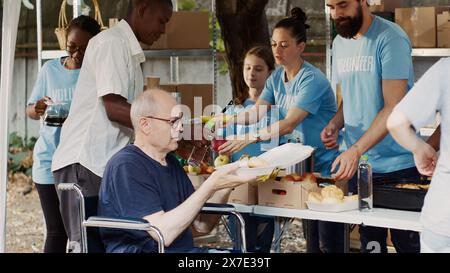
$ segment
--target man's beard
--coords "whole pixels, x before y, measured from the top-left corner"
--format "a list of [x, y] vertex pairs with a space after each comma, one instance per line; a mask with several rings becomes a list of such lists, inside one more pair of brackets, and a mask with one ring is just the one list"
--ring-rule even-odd
[[338, 34], [344, 38], [349, 39], [355, 37], [361, 28], [363, 23], [362, 7], [360, 5], [357, 10], [357, 15], [354, 17], [346, 17], [338, 19], [335, 20], [336, 28]]

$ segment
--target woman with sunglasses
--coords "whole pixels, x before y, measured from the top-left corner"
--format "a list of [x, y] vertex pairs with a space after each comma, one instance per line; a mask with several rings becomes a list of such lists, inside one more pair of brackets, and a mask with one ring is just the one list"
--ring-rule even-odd
[[[330, 176], [332, 162], [338, 155], [338, 149], [326, 149], [320, 138], [320, 133], [337, 111], [337, 107], [335, 97], [329, 81], [321, 71], [308, 62], [304, 60], [302, 56], [306, 47], [307, 38], [306, 31], [309, 27], [306, 23], [307, 18], [302, 9], [296, 7], [291, 10], [291, 17], [283, 19], [277, 23], [273, 31], [271, 42], [273, 54], [276, 62], [279, 66], [268, 79], [260, 97], [254, 107], [233, 116], [226, 123], [254, 124], [260, 121], [274, 105], [279, 108], [279, 122], [272, 123], [272, 125], [260, 130], [256, 133], [238, 137], [232, 136], [228, 142], [219, 147], [219, 152], [223, 154], [233, 154], [251, 144], [269, 140], [283, 135], [289, 142], [298, 142], [316, 148], [314, 171], [319, 172], [324, 176]], [[319, 223], [319, 229], [321, 240], [321, 250], [325, 252], [339, 252], [341, 243], [335, 240], [336, 235], [333, 227], [327, 228], [321, 228]], [[314, 245], [314, 252], [319, 251], [319, 244], [317, 239], [316, 242], [308, 242], [310, 246]], [[217, 127], [224, 127], [218, 121]], [[217, 120], [224, 120], [220, 116]], [[317, 231], [317, 227], [311, 230]]]
[[[85, 51], [90, 39], [100, 32], [100, 27], [96, 20], [87, 16], [80, 16], [70, 21], [67, 31], [67, 48], [68, 56], [46, 62], [39, 74], [31, 95], [28, 101], [26, 110], [27, 114], [31, 119], [38, 120], [44, 115], [48, 104], [57, 102], [67, 105], [67, 113], [72, 97], [72, 93], [77, 82]], [[39, 134], [40, 135], [35, 145], [33, 153], [33, 162], [32, 177], [38, 192], [46, 224], [46, 239], [44, 249], [44, 253], [66, 253], [67, 236], [61, 217], [59, 209], [59, 202], [54, 183], [54, 179], [51, 170], [51, 164], [53, 155], [59, 142], [61, 128], [42, 124]]]

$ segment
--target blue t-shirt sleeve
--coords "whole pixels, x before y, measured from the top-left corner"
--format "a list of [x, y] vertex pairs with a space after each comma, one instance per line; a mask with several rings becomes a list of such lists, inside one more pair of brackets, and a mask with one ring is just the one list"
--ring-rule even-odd
[[275, 99], [274, 92], [275, 90], [274, 85], [275, 87], [274, 80], [274, 74], [272, 74], [266, 81], [265, 86], [259, 98], [273, 105], [275, 104]]
[[115, 200], [121, 215], [123, 216], [130, 217], [142, 218], [160, 211], [163, 211], [160, 191], [155, 178], [149, 176], [144, 167], [140, 166], [136, 163], [130, 162], [122, 163], [112, 169], [112, 175], [108, 178], [114, 180], [113, 187], [115, 191], [109, 194], [115, 194]]
[[299, 85], [300, 90], [295, 100], [296, 107], [301, 109], [315, 116], [319, 110], [325, 89], [325, 86], [316, 80], [318, 78], [313, 74], [309, 74]]
[[385, 80], [408, 80], [410, 77], [410, 69], [412, 66], [412, 59], [411, 54], [412, 50], [409, 42], [406, 38], [400, 37], [396, 37], [390, 39], [386, 42], [382, 44], [380, 51], [382, 79]]
[[46, 95], [47, 85], [47, 74], [49, 70], [48, 67], [48, 63], [46, 63], [42, 68], [37, 77], [37, 79], [27, 103], [27, 105], [35, 104], [35, 103]]

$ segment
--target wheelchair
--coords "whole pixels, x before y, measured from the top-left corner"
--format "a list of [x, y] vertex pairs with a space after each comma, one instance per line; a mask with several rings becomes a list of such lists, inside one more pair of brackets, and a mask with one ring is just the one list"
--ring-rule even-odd
[[[58, 190], [63, 191], [74, 191], [79, 201], [79, 205], [81, 244], [80, 253], [88, 253], [89, 247], [87, 246], [96, 245], [92, 248], [97, 250], [95, 251], [101, 252], [101, 248], [105, 252], [104, 246], [99, 235], [99, 228], [105, 228], [131, 230], [136, 230], [140, 231], [153, 232], [157, 236], [158, 253], [165, 253], [165, 249], [164, 238], [159, 229], [144, 219], [129, 218], [125, 217], [121, 218], [116, 218], [96, 216], [91, 216], [86, 219], [86, 199], [83, 194], [80, 186], [75, 183], [62, 183], [58, 185]], [[247, 252], [245, 233], [245, 222], [241, 214], [236, 209], [234, 206], [227, 204], [218, 204], [206, 203], [203, 207], [200, 213], [205, 214], [212, 214], [226, 216], [231, 216], [236, 218], [237, 222], [236, 230], [238, 235], [234, 242], [234, 250], [243, 253]], [[88, 241], [88, 227], [94, 233], [98, 236], [90, 236]], [[99, 200], [96, 198], [92, 205], [96, 206]]]

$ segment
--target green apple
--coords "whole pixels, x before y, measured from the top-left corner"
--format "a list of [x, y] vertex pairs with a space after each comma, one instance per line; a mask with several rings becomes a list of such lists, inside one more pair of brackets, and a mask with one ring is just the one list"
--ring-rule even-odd
[[201, 168], [197, 166], [194, 166], [190, 165], [189, 164], [188, 169], [189, 174], [197, 175], [200, 174], [201, 170]]
[[215, 159], [214, 163], [215, 167], [220, 167], [225, 165], [229, 163], [230, 162], [230, 158], [226, 155], [220, 155]]

